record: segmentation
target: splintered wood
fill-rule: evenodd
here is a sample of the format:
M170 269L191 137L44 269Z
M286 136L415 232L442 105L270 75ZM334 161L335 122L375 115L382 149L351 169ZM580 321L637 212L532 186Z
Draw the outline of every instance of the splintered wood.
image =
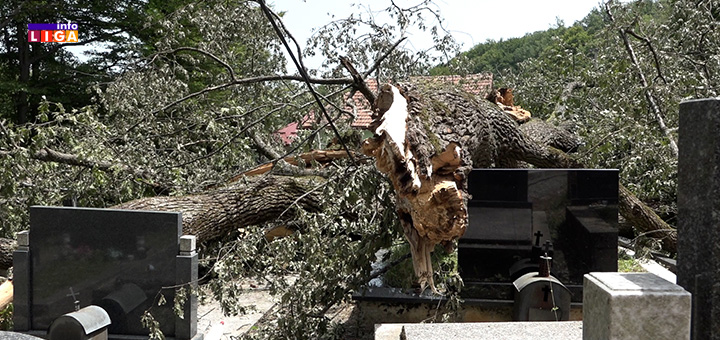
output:
M514 97L511 88L501 88L493 91L487 96L487 99L496 104L507 114L517 122L522 123L531 120L531 113L519 106L514 106Z
M363 141L363 151L366 155L375 157L378 169L390 178L397 196L396 208L403 228L404 234L410 245L414 269L422 290L428 286L435 292L431 259L430 255L436 244L457 239L465 232L467 225L467 214L463 186L464 176L458 175L456 171L461 165L462 161L460 144L450 141L440 153L425 154L417 149L420 146L408 139L408 130L417 128L408 126L409 114L408 100L397 86L383 85L375 103L377 110L375 136ZM415 130L415 134L425 132Z

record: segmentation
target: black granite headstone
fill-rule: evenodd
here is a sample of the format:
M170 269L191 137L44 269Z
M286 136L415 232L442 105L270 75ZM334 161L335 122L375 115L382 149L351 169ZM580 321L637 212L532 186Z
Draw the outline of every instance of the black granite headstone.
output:
M568 172L569 198L574 205L588 204L601 201L605 201L613 203L618 203L619 184L616 170L584 169L580 169Z
M720 99L704 99L680 103L678 178L678 253L677 258L678 284L692 294L692 339L699 339L720 340Z
M491 282L511 282L511 267L525 259L532 257L548 240L554 247L553 274L567 284L582 285L582 275L593 270L617 270L617 234L618 170L572 169L474 169L469 176L468 186L472 197L468 203L469 226L458 245L458 262L461 275L465 281L480 284ZM492 296L480 296L484 298L497 298ZM522 262L532 265L532 261Z
M193 259L196 268L197 254L179 254L179 238L181 234L181 213L59 207L30 207L29 273L28 278L30 288L28 296L15 301L23 306L29 306L29 312L15 315L16 329L23 331L46 331L55 319L75 309L77 303L80 308L93 304L104 308L111 317L112 323L109 328L109 333L127 336L147 336L148 331L141 323L142 314L151 307L153 315L160 325L161 331L168 336L175 337L179 331L184 334L177 339L191 339L196 331L189 326L176 326L178 319L173 310L174 289L161 289L197 279L196 269L192 269ZM159 306L157 300L160 292L169 303ZM191 315L186 315L188 323Z
M471 196L473 201L492 201L515 202L527 202L528 188L528 179L527 172L523 170L513 169L473 169L469 175L468 180L468 191Z
M594 208L585 206L573 206L567 208L567 218L568 230L570 237L575 243L575 249L572 249L572 253L584 269L589 272L614 272L618 270L618 230L605 220L601 216Z

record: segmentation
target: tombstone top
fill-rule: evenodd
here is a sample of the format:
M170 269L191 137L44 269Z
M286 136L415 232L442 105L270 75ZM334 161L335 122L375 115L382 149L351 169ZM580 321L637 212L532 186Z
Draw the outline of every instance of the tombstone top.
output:
M490 322L466 323L444 323L404 324L401 331L405 339L411 340L470 339L475 340L498 339L517 340L539 338L550 340L582 339L582 321L566 321L564 322ZM389 324L382 324L383 327Z
M664 279L656 275L649 273L627 273L605 272L595 272L586 275L586 277L594 279L597 283L606 286L608 291L620 292L670 292L687 293L683 288Z

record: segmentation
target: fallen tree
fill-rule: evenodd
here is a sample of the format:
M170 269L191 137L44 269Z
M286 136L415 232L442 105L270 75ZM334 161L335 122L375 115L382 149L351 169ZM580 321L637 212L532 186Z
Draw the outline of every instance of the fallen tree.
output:
M584 166L553 146L553 141L574 148L577 141L564 130L537 123L541 128L523 129L497 106L454 87L420 83L383 86L375 102L376 116L370 128L376 135L362 143L363 153L375 158L378 169L390 178L398 198L395 207L412 251L415 271L421 283L433 287L430 253L438 242L448 244L463 234L467 224L467 174L474 167L514 167L521 163L547 168L578 168ZM180 196L160 196L140 199L121 204L114 208L182 212L184 233L197 235L200 244L207 244L244 226L257 225L282 217L289 219L297 207L312 212L321 210L320 201L302 177L265 175L253 177L247 175L269 171L275 161L234 178L225 186L194 195ZM628 190L621 185L619 206L621 214L641 232L663 237L663 249L672 252L676 250L677 233ZM297 160L321 159L326 162L346 156L346 151L314 151L295 157L285 157L290 164L300 164ZM4 267L11 265L11 242L3 243L0 261ZM522 126L536 126L532 121Z

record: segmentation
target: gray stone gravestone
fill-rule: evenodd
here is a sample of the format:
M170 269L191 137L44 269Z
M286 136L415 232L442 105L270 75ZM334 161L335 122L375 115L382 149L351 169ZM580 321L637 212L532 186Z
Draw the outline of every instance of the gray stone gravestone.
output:
M692 338L698 340L703 339L720 340L720 99L704 99L680 103L678 179L678 236L677 279L679 284L692 294Z
M30 231L19 234L19 249L14 253L15 297L14 330L40 334L47 332L52 322L75 308L96 305L106 310L112 321L109 328L110 338L135 339L147 338L148 331L141 323L142 314L152 307L151 313L159 323L161 331L170 339L197 339L196 295L191 294L186 304L182 319L173 312L174 286L197 282L197 258L193 237L181 237L181 213L59 207L30 207ZM160 292L169 303L157 305Z

